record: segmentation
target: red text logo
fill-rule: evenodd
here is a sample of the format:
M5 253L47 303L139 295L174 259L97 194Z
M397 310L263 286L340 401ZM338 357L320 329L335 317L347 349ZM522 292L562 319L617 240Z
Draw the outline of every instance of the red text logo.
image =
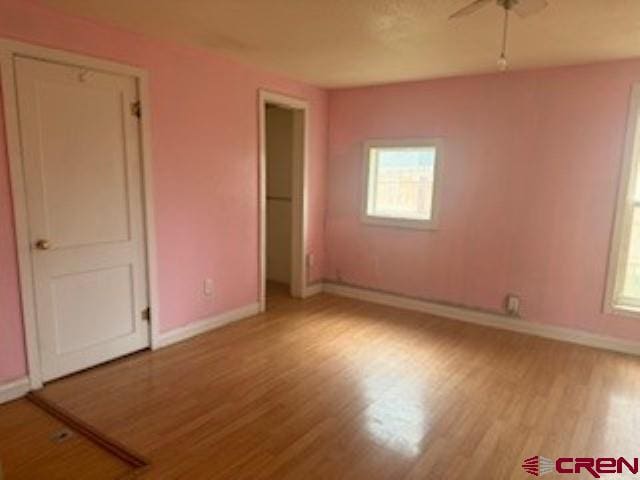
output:
M590 457L562 457L558 458L554 461L545 457L539 456L534 456L524 460L522 467L529 474L535 476L541 476L554 471L560 474L581 474L588 473L594 478L600 478L604 475L625 473L626 472L636 474L640 471L638 458L627 459L623 457L602 457L598 458Z

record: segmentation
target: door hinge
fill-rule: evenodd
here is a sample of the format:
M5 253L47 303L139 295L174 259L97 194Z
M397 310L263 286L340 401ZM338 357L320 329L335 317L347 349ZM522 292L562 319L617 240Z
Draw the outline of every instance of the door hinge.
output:
M141 316L142 320L146 321L150 321L151 317L151 312L150 307L147 307L141 312Z
M141 118L141 105L140 101L135 101L130 104L131 113L132 115L138 117L136 118Z

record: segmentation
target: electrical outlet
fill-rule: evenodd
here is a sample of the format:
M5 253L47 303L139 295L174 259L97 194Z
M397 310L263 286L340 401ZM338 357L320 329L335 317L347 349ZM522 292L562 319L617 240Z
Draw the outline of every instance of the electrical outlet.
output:
M516 295L512 294L508 294L505 299L505 308L508 314L515 317L519 316L520 312L520 298Z
M213 280L210 278L208 278L204 280L203 292L205 296L210 297L213 295Z
M308 253L307 256L307 265L310 269L314 267L315 263L315 255L312 253Z

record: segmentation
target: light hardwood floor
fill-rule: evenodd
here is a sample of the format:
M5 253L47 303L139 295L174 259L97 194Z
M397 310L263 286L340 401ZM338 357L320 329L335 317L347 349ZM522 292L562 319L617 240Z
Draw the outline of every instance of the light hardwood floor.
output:
M143 478L236 479L506 479L529 478L519 465L529 456L636 456L640 446L640 360L633 357L446 320L323 294L303 301L285 299L280 291L270 296L270 311L159 351L138 354L47 385L44 395L150 459L152 465ZM0 418L7 413L6 407L0 407Z
M53 436L61 432L69 432L65 425L51 417L34 405L24 399L0 406L0 462L1 468L0 479L13 480L67 480L80 478L103 479L118 479L125 478L133 472L132 468L83 437L73 433L65 440L58 442L52 440Z

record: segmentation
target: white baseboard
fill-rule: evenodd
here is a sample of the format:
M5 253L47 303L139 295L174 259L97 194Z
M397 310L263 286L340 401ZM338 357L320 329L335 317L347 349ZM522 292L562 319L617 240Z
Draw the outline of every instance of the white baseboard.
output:
M323 283L320 282L308 285L304 288L302 298L308 298L323 292L324 291L324 287Z
M211 330L236 321L258 314L260 310L260 303L253 303L242 307L216 315L202 319L159 335L157 347L161 348L183 341Z
M332 294L361 300L425 313L489 327L507 330L591 347L635 355L640 355L640 342L637 342L600 335L584 331L531 322L521 318L475 310L468 308L427 301L346 285L331 283L324 283L324 291Z
M28 377L24 377L4 384L0 384L0 404L8 402L14 400L23 396L30 391L30 383Z

